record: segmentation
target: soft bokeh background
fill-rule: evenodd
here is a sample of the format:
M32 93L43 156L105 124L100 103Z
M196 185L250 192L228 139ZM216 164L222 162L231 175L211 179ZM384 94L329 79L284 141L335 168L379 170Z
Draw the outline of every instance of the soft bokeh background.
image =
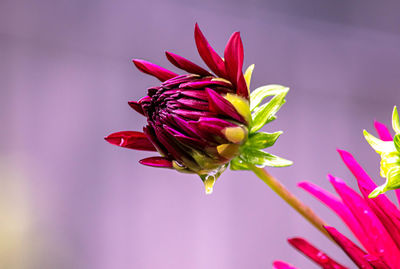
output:
M273 259L284 259L303 268L317 268L285 243L289 236L303 236L347 265L351 264L341 251L317 232L274 194L250 172L226 172L217 183L213 195L206 197L200 180L195 176L144 167L136 162L150 154L116 148L106 143L102 137L118 130L140 130L145 121L127 106L127 101L143 97L146 88L159 82L134 69L130 59L134 57L143 58L169 67L163 53L166 49L200 62L193 41L194 22L198 22L213 46L221 53L232 31L240 30L244 41L246 65L256 63L252 88L269 83L283 84L291 87L287 103L279 113L279 119L265 129L272 131L282 130L286 131L271 152L295 161L293 168L269 169L297 195L316 210L328 223L349 234L336 216L295 186L301 180L309 180L328 188L327 172L342 177L355 187L354 179L341 162L335 150L339 147L351 151L379 183L378 157L362 138L362 128L372 130L374 118L388 124L393 105L400 104L400 22L398 1L292 1L286 0L214 1L152 0L142 1L36 0L1 0L0 8L0 268L69 268L109 269L114 268L270 268Z

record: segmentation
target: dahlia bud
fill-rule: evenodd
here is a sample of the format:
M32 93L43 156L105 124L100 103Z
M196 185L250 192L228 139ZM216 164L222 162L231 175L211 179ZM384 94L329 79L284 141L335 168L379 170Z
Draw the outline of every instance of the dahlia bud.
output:
M175 66L188 73L180 75L144 60L132 60L136 67L141 71L157 78L161 81L161 85L148 89L148 95L137 101L129 102L129 106L147 118L147 126L143 127L144 133L130 131L114 133L105 138L108 142L120 146L139 150L158 151L161 156L152 157L140 160L141 164L155 167L172 168L180 172L199 174L204 183L206 188L206 193L211 193L216 180L232 160L232 169L248 169L247 163L256 164L260 166L270 165L277 166L289 165L290 162L259 150L273 144L280 134L255 133L264 125L275 118L275 114L283 103L288 89L284 87L276 85L262 87L256 90L252 96L256 105L250 104L251 98L248 87L254 66L250 66L243 75L243 47L239 32L234 33L226 46L223 59L213 50L196 23L195 30L195 40L199 54L211 71L207 70L176 54L166 52L167 59ZM271 101L259 107L258 106L266 96L275 96Z
M400 124L399 115L395 106L393 110L392 119L392 127L396 134L392 140L388 132L389 139L385 139L385 141L375 137L364 130L364 135L367 141L376 152L381 155L380 171L380 175L385 178L386 178L386 182L382 185L377 187L375 190L370 193L369 197L374 198L383 193L389 190L400 189Z

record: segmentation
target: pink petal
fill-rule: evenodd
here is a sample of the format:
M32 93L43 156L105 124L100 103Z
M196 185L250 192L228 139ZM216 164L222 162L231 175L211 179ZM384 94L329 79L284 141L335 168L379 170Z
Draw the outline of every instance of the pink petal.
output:
M136 101L129 101L128 103L130 107L139 113L143 115L144 115L144 112L140 103Z
M370 265L375 269L391 269L385 262L378 258L374 256L370 255L366 255L365 258Z
M378 217L374 213L365 200L356 192L345 184L341 179L329 176L330 181L339 195L340 195L343 201L357 219L363 228L371 244L367 247L367 251L373 255L381 257L388 264L393 266L399 263L398 257L400 257L400 252L390 235L387 231Z
M188 73L201 75L202 76L212 76L212 74L207 71L199 66L188 60L176 54L170 52L166 52L166 56L169 61L174 65L179 68L188 72Z
M145 134L140 132L132 131L120 131L122 132L117 132L110 135L106 137L105 138L106 141L114 145L132 149L148 151L157 151L156 149Z
M339 154L346 165L352 173L356 178L358 183L359 188L365 200L384 225L389 233L396 243L400 250L400 212L394 204L384 195L379 195L378 197L371 199L368 198L368 194L377 186L350 153L342 150L338 150Z
M325 190L314 184L307 182L302 182L297 185L302 188L311 194L318 199L336 213L344 222L361 243L364 247L368 248L372 247L363 229L358 221L354 216L347 206L337 197Z
M389 130L386 125L377 121L374 121L374 126L381 140L386 141L393 141L392 135L391 135Z
M287 240L290 244L312 260L319 265L324 269L347 269L347 268L333 260L327 255L316 248L307 241L302 238L292 238Z
M195 29L195 35L194 33L196 45L199 53L199 54L208 67L218 76L223 78L227 78L224 62L222 59L214 50L210 45L207 40L202 33L197 23L196 22Z
M240 122L245 123L245 121L241 115L237 112L233 105L219 94L213 90L208 88L205 89L207 93L209 98L208 99L209 103L210 111L224 115L232 118Z
M235 85L237 94L246 98L248 98L248 90L242 73L244 52L243 51L243 45L240 36L240 32L235 32L231 37L228 42L224 52L225 62L225 68L230 81Z
M345 252L353 261L360 268L371 269L375 269L366 261L365 257L366 253L362 250L350 240L346 237L340 233L334 228L333 227L325 226L325 228L332 237Z
M273 268L276 269L297 269L297 268L289 264L282 261L274 261L273 264Z
M179 75L175 73L164 68L144 60L138 59L134 59L133 62L137 68L141 71L145 73L153 76L157 78L162 82L177 76Z
M147 166L157 167L166 168L172 168L172 162L166 158L164 157L151 157L140 160L139 163L140 163Z

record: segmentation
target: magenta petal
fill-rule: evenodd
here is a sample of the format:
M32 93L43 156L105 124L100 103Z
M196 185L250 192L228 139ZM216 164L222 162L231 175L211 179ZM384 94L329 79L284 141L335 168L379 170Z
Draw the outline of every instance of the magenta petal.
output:
M371 255L367 255L366 254L365 259L374 269L391 269L386 263L379 258L376 257Z
M297 185L302 188L311 194L335 212L344 222L361 243L367 249L372 247L371 243L369 242L368 238L365 233L365 232L358 221L347 206L337 197L325 190L321 188L314 184L307 182L302 182Z
M301 238L292 238L287 241L294 247L312 260L319 265L324 269L347 269L347 268L333 260L329 256L322 252L307 241L305 239Z
M151 157L140 160L139 163L140 163L147 166L157 167L166 168L172 168L172 162L166 158L162 157Z
M391 141L393 140L392 135L391 135L389 130L386 125L377 121L374 121L374 125L376 130L377 131L379 136L381 140L386 141Z
M207 40L204 36L199 28L198 24L196 22L195 29L195 33L194 33L196 45L198 50L199 54L208 67L218 76L223 78L227 78L224 62L222 59L214 50L210 45Z
M327 231L338 244L346 253L353 261L359 268L368 269L375 269L365 260L366 253L362 250L350 240L339 232L334 228L333 227L325 226L325 228Z
M105 138L106 141L114 145L132 149L148 151L157 151L156 149L145 134L140 132L132 131L120 131L122 132L118 132L111 134Z
M143 115L144 115L144 112L140 103L136 101L129 101L128 103L130 107L139 113Z
M190 61L176 54L170 52L166 52L167 59L174 65L179 68L188 72L188 73L197 74L203 76L212 76L212 74Z
M365 200L384 225L389 233L396 243L399 249L400 247L400 212L394 204L384 195L379 195L378 197L371 199L368 198L368 194L377 186L350 153L342 150L338 150L339 154L346 165L352 173L356 178L361 192Z
M157 78L162 82L177 76L179 75L175 73L164 68L144 60L138 59L134 59L133 62L137 68L141 71L145 73L153 76Z
M273 268L276 269L297 269L297 268L287 263L280 261L274 261L273 264Z
M375 256L381 256L386 263L394 267L398 262L398 257L400 257L400 252L389 233L387 231L378 217L374 213L365 200L356 192L345 184L341 179L329 176L330 181L339 195L340 195L343 201L357 219L364 229L366 235L371 243L368 247L366 246L368 252Z
M223 115L228 116L240 122L245 123L245 121L241 115L237 113L236 109L234 107L231 103L216 92L211 89L207 88L205 89L209 97L208 100L209 101L210 111L218 113Z

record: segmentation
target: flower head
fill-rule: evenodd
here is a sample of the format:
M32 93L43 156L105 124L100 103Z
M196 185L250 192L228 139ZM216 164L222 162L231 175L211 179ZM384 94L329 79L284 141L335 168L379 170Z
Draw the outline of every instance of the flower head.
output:
M259 150L270 146L274 143L281 133L256 133L260 128L275 118L275 114L284 102L284 98L288 92L288 88L277 85L272 85L259 88L250 95L249 88L250 80L254 65L250 66L245 73L242 72L244 55L243 46L239 32L233 33L227 44L222 58L214 51L196 23L194 37L199 54L210 70L209 71L174 53L166 52L166 57L173 64L187 73L180 75L144 60L136 59L132 61L140 71L153 76L161 81L161 85L147 89L149 94L138 101L129 102L129 106L147 118L147 123L142 132L126 131L114 133L105 138L111 144L138 150L158 151L162 155L143 159L139 163L150 166L175 169L181 172L198 174L205 184L207 193L211 192L215 181L232 160L232 169L248 169L247 164L252 163L262 166L268 165L277 166L289 166L290 162ZM267 103L257 107L267 96L275 96Z
M339 196L334 195L327 191L309 182L303 182L298 185L317 198L337 214L349 228L361 244L360 247L334 228L327 226L325 228L332 238L346 253L359 268L396 269L400 269L400 211L384 194L372 199L367 197L377 186L359 164L351 154L342 150L338 150L341 158L357 180L361 195L347 185L343 180L329 175L328 178ZM291 238L288 242L305 255L321 266L321 268L334 269L347 268L335 261L302 238ZM384 130L382 123L375 124L380 137L384 138L387 134ZM283 267L289 265L282 262L277 262L274 268L296 268L294 267Z
M393 140L390 133L386 127L381 124L376 123L376 127L380 129L382 134L381 139L375 137L369 133L364 129L364 135L367 141L376 152L381 155L381 160L380 173L382 177L386 178L386 182L382 185L373 190L369 196L371 199L389 190L400 189L400 124L399 115L395 106L393 110L392 121L392 127L396 134Z

